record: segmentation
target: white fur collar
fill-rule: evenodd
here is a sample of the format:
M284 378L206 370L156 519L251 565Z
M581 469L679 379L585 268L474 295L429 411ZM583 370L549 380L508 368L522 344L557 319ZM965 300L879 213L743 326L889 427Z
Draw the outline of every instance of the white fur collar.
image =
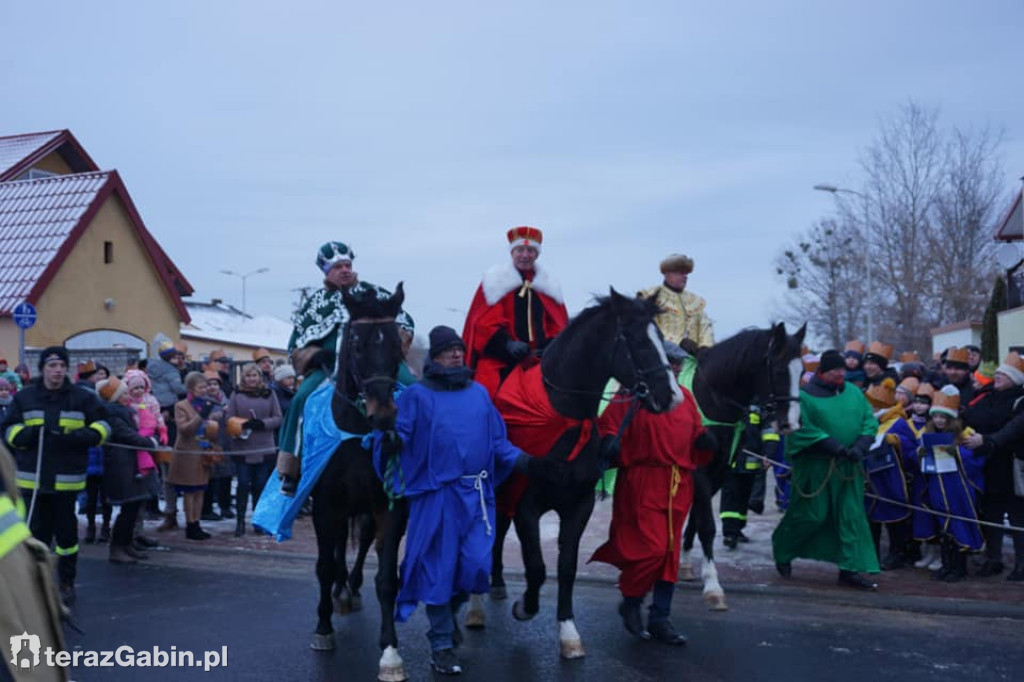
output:
M508 263L492 266L484 274L482 282L483 291L487 305L493 305L509 292L519 288L522 284L522 278L512 263ZM560 285L541 265L534 263L533 287L542 293L552 298L559 304L564 304Z

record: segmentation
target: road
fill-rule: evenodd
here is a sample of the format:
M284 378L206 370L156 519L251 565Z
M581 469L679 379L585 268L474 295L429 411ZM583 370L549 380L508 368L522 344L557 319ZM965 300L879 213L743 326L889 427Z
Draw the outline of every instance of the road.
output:
M558 657L552 581L544 589L541 614L533 621L519 624L510 617L509 602L488 602L488 629L469 633L460 652L467 679L501 682L508 680L608 681L687 680L819 680L842 681L1006 679L1017 679L1024 666L1023 621L1006 618L932 615L861 607L790 596L732 594L729 613L706 612L696 590L677 591L674 622L691 640L685 650L633 639L624 632L616 612L617 592L606 584L588 581L577 587L577 623L588 653L584 660L565 662ZM316 585L309 557L266 556L250 552L176 550L156 553L146 565L118 566L105 562L103 547L86 547L81 560L77 619L85 635L71 633L68 646L75 650L153 649L191 651L200 659L206 650L228 649L228 666L211 670L168 668L75 668L74 680L374 680L377 672L377 606L372 594L365 592L366 610L334 620L339 648L328 654L310 651L308 644L315 621ZM425 617L421 611L400 628L401 650L412 680L437 679L429 668ZM514 594L522 585L511 583Z

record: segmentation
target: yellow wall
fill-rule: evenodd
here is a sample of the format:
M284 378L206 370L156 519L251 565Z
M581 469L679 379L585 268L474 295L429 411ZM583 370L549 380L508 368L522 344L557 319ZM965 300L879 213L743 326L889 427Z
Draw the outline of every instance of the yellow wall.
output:
M9 365L9 369L13 369L22 360L18 357L20 340L19 333L19 329L11 317L0 318L0 357L7 358Z
M37 169L64 175L74 172L57 152L53 152L32 166Z
M111 195L106 200L36 305L39 313L38 323L26 334L26 344L35 348L60 343L81 332L100 329L118 330L140 337L149 343L159 331L177 340L180 321L178 313L169 294L160 280L118 197ZM113 242L113 263L104 264L104 241ZM104 303L107 298L114 300L114 308L107 310Z
M999 348L999 356L1000 362L1008 354L1010 346L1024 345L1024 306L999 313L997 317Z

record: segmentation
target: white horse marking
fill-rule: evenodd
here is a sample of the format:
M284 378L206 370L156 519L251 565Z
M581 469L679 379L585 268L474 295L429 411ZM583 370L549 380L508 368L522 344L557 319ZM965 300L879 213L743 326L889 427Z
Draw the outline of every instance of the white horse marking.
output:
M662 364L666 367L666 372L672 393L672 401L669 410L680 404L683 400L683 395L676 378L671 371L663 342L659 336L654 322L648 324L647 333L658 354Z

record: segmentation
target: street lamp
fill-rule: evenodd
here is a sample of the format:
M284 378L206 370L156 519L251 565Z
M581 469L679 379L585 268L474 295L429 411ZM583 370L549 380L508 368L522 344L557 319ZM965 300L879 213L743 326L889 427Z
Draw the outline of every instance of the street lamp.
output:
M827 192L834 196L840 193L853 195L859 197L864 205L864 223L866 274L867 305L866 322L866 342L870 343L873 339L873 309L874 303L872 295L873 285L872 280L871 239L869 228L869 197L859 191L843 188L830 184L815 184L813 190Z
M221 270L221 273L226 275L239 277L242 281L242 311L244 315L246 312L246 279L253 275L269 272L269 268L265 267L243 274L230 270Z

